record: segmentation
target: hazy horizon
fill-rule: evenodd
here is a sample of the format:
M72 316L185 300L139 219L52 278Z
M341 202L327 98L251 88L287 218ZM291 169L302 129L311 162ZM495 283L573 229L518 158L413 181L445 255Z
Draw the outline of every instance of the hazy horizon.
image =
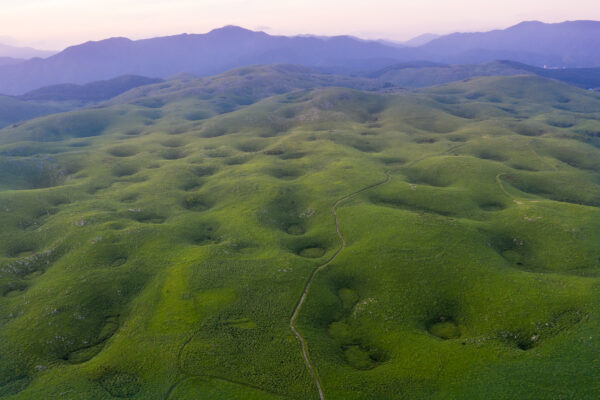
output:
M91 40L100 40L110 37L121 36L137 39L185 33L204 33L224 25L236 25L277 35L293 35L310 34L327 36L345 34L367 39L385 39L395 41L405 41L426 33L442 34L503 29L523 21L534 20L551 23L573 20L600 20L600 7L593 0L574 0L568 4L550 4L541 0L522 1L512 0L498 1L453 0L440 4L434 0L408 1L373 0L366 10L363 2L355 0L344 1L291 0L283 4L273 0L206 0L201 3L190 0L132 0L124 4L115 0L89 0L84 3L73 0L9 0L3 7L0 22L3 29L0 33L0 43L17 46L28 46L46 50L61 50L68 46Z

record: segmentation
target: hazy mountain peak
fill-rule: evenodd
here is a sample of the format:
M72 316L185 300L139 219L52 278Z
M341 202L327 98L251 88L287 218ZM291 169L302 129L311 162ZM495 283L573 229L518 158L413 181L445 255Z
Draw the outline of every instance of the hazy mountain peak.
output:
M523 21L511 27L513 28L527 26L538 26L550 25L537 20L531 20L527 21Z
M209 35L234 36L232 35L245 35L249 34L260 33L239 26L233 25L227 25L222 27L211 30L208 34Z

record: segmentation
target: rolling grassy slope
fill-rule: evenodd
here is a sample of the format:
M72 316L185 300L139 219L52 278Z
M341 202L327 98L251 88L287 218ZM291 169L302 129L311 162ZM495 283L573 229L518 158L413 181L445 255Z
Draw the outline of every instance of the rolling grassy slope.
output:
M69 105L57 103L39 103L23 101L16 98L0 95L0 127L4 127L16 123L45 115L67 111L71 108Z
M556 82L529 76L481 78L394 96L299 82L293 71L260 69L233 72L202 81L176 81L135 89L100 108L44 117L0 132L0 365L0 397L9 399L62 398L109 399L318 399L317 389L288 323L312 272L333 257L341 246L330 207L349 194L390 179L339 204L336 214L347 247L315 276L296 322L327 399L492 399L597 398L599 377L600 281L600 95Z

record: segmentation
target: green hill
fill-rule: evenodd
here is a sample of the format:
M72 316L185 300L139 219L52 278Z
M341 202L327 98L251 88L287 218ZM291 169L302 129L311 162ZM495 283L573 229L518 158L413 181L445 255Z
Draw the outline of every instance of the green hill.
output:
M43 101L68 101L91 102L97 102L110 99L120 94L137 87L162 82L162 79L149 78L141 76L129 75L124 75L108 80L92 82L84 85L70 84L61 84L43 87L24 94L20 98L24 100Z
M419 88L438 85L456 81L460 81L476 77L489 76L507 76L532 73L516 66L508 65L501 62L490 62L490 63L467 65L417 65L405 64L393 65L381 70L370 74L369 77L392 84L412 88Z
M503 64L522 70L528 71L537 75L565 82L585 89L596 88L600 88L600 68L576 68L548 69L540 68L511 61L502 61Z
M479 78L394 96L361 90L378 88L360 79L325 76L281 66L241 69L207 79L180 79L134 89L97 108L43 117L0 131L0 329L0 397L10 399L319 399L319 386L327 399L594 399L598 395L600 340L600 94L534 76ZM310 364L305 363L300 339L305 343Z
M560 81L586 89L600 87L600 68L581 68L547 69L532 66L512 61L497 61L488 63L476 64L454 65L401 64L394 65L367 75L371 78L391 85L412 88L419 88L438 85L456 81L471 79L476 77L495 76L535 75Z
M67 111L71 108L70 105L54 103L45 103L27 102L12 97L0 95L0 128L34 118L45 115Z
M195 101L192 108L199 109L212 115L216 113L230 112L253 103L264 98L289 92L293 90L305 90L323 87L344 87L362 90L375 91L383 88L381 82L367 78L356 77L318 73L308 68L292 65L269 65L238 68L222 74L206 78L195 78L188 76L158 84L144 86L127 92L111 100L109 104L121 104L128 103L150 107L160 107L164 104L178 100Z

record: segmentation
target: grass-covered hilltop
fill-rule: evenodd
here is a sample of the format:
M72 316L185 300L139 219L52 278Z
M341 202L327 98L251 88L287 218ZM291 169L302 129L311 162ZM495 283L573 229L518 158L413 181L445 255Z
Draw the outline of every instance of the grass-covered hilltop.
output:
M212 399L597 399L600 392L600 94L537 76L482 77L413 91L399 90L369 79L316 74L296 66L246 67L204 79L188 77L138 87L92 107L42 117L0 129L0 399Z

